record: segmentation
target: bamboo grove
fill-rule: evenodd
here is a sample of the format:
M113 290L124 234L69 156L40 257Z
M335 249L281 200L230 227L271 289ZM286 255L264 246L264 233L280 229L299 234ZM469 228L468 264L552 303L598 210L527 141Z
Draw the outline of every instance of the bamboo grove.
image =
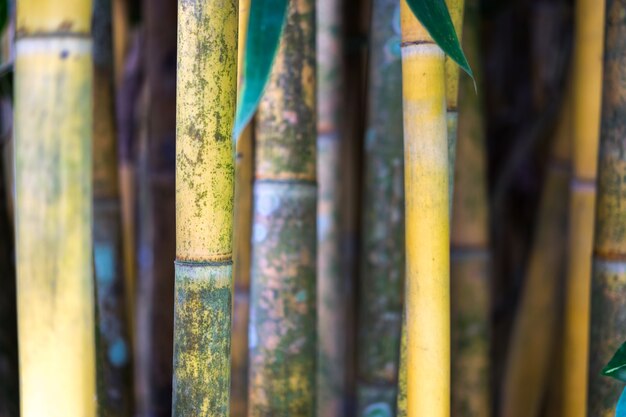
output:
M0 0L0 417L284 417L626 417L626 207L622 203L626 173L626 0L57 0Z

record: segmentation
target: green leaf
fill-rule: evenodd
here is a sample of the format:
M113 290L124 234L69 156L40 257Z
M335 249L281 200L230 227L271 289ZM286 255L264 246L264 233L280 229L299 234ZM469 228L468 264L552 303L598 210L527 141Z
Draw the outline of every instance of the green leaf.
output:
M0 32L4 31L8 22L9 16L9 9L8 0L0 0Z
M626 383L626 343L623 343L617 351L607 365L603 368L602 373L603 375L611 377Z
M622 393L617 404L616 409L615 417L626 417L626 388Z
M416 17L428 32L433 39L444 52L447 55L459 65L468 75L474 79L474 75L462 49L446 4L444 0L407 0L408 5Z
M235 123L233 131L233 139L236 141L252 118L258 106L268 81L279 43L287 12L288 0L251 0L250 12L244 58L242 88L238 99Z

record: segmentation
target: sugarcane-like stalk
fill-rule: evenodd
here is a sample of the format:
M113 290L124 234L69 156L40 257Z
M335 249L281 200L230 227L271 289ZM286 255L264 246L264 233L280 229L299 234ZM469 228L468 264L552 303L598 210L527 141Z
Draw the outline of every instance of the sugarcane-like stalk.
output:
M591 266L596 188L597 160L600 124L602 80L602 61L604 42L605 0L577 0L575 12L575 38L573 60L573 108L572 123L573 147L572 152L573 170L570 188L568 263L566 281L562 379L563 399L562 403L564 416L573 417L585 417L587 408L587 385L589 330Z
M247 417L248 401L248 330L249 320L251 239L252 225L252 188L254 159L253 148L253 127L250 123L242 133L236 144L235 175L235 187L233 253L234 298L231 358L232 362L231 401L230 399L231 417ZM238 84L241 89L241 77L243 66L244 49L250 8L250 0L239 0L238 62Z
M362 234L358 311L359 321L357 351L357 389L358 415L367 415L373 410L383 409L391 414L396 402L400 336L404 275L404 200L402 140L402 75L400 49L399 5L396 0L375 0L371 16L367 125L364 155L364 189L362 227Z
M405 169L406 255L407 389L407 416L412 417L420 416L447 417L450 413L450 318L449 277L449 224L448 151L446 116L444 54L413 15L406 2L401 1L404 144Z
M288 6L286 23L270 79L258 110L256 129L253 234L250 333L249 416L316 416L316 213L316 154L315 23L314 2L310 0L291 0Z
M606 29L603 80L603 93L598 168L598 186L596 202L595 233L593 252L593 271L591 281L591 304L589 346L588 391L588 416L608 417L614 415L617 402L623 389L622 383L600 375L601 370L626 338L626 239L623 232L626 224L626 209L621 202L626 191L626 185L622 180L626 172L626 98L623 81L626 76L626 22L623 18L626 13L626 0L614 0L606 3Z
M131 345L129 337L128 317L125 286L122 241L121 212L119 197L116 130L114 106L114 73L111 23L112 5L110 0L95 0L93 13L94 59L93 180L94 216L93 241L98 325L97 352L99 360L98 395L99 411L102 416L132 416L133 394L131 372Z
M16 236L21 415L25 417L56 416L75 416L96 417L96 405L94 292L91 237L92 223L92 97L91 0L51 2L21 0L17 5L15 81L15 151L16 195Z
M511 337L509 353L506 361L500 412L503 417L531 417L540 415L550 379L551 363L555 351L558 335L560 315L560 305L558 293L562 283L561 278L564 272L565 256L562 242L567 230L567 217L570 143L571 139L569 95L565 101L553 145L539 207L539 211L533 244L520 301Z
M456 176L453 204L451 234L451 280L452 332L452 416L489 417L491 413L491 401L489 379L490 368L489 363L490 344L489 335L491 306L490 301L489 265L490 261L489 240L486 145L481 96L476 93L471 78L463 76L460 82L460 103ZM475 68L479 65L479 27L480 21L478 0L469 0L465 11L464 48L467 57Z
M317 115L317 170L318 174L317 233L318 238L317 257L317 308L318 314L317 413L317 417L336 417L343 416L345 409L343 404L346 393L346 297L345 290L347 286L341 270L341 225L340 221L341 205L341 157L340 153L343 80L342 61L343 57L342 36L342 0L318 0L317 5L317 94L318 100Z
M230 134L233 125L237 86L237 1L218 2L199 0L179 2L178 26L176 208L176 233L173 416L229 416L232 275L232 249L234 170Z

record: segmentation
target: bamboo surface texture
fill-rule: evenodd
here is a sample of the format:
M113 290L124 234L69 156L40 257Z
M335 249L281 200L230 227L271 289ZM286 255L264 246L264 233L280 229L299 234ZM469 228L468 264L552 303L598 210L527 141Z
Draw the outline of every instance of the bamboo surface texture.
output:
M393 414L396 404L400 333L402 312L404 275L404 196L402 140L402 75L400 49L400 6L396 0L374 0L371 19L367 123L364 153L364 177L361 257L359 287L357 345L357 404L359 416L367 416L381 409L388 416Z
M568 257L565 300L562 387L563 385L563 416L586 417L587 401L587 387L591 270L596 190L597 159L600 125L605 8L605 0L577 0L575 12L575 40L573 57L572 152L573 171L570 186L569 230Z
M98 335L96 348L98 360L98 395L99 415L120 417L131 416L133 412L133 395L131 353L126 295L122 241L121 210L119 197L117 153L117 141L114 106L114 74L111 18L112 14L111 0L94 0L93 31L94 40L93 55L94 64L93 133L93 196L94 200L93 217L93 242L97 308Z
M450 416L450 356L449 231L448 149L446 116L444 55L415 17L404 0L401 7L404 139L405 170L406 250L407 383L407 416L412 417L420 416L445 417Z
M451 268L452 342L451 372L452 378L452 416L491 417L490 375L490 341L489 337L491 305L489 273L490 269L486 142L481 93L477 94L470 76L463 75L460 81L459 122L454 194L451 227ZM464 29L464 51L475 69L479 61L479 36L480 14L478 0L467 0Z
M596 208L593 268L591 287L591 303L588 384L588 416L599 417L613 416L618 399L623 389L623 383L600 375L601 370L626 338L626 210L621 203L626 187L622 180L626 174L626 137L624 133L626 118L626 97L623 80L626 76L626 22L623 18L626 13L626 0L607 1L603 93L598 169L598 184Z
M253 144L253 122L244 129L236 144L235 175L235 186L233 256L234 263L233 267L234 283L233 320L231 355L232 376L231 385L231 417L247 417L248 401L248 336L249 314L250 270L252 218L252 187L254 163ZM241 88L244 50L250 7L250 0L239 0L238 61L238 87Z
M554 356L559 334L560 306L558 294L562 284L561 278L564 274L565 256L563 238L567 232L567 214L569 191L568 184L570 172L569 167L570 162L571 120L569 95L563 107L552 150L539 207L538 219L535 227L534 238L520 300L511 335L509 354L506 360L500 411L502 417L525 417L540 416L544 399L550 382Z
M176 233L173 412L173 416L229 416L231 324L233 207L234 175L232 142L229 136L233 126L237 84L237 1L210 2L199 0L179 3L178 16L177 126L176 181Z
M96 407L94 291L92 260L92 180L91 163L92 141L92 86L91 1L77 0L56 2L21 0L17 6L14 119L16 190L16 242L21 415L25 417L56 416L73 416L96 417Z
M317 223L317 310L318 314L317 327L318 338L317 387L317 417L339 417L345 414L344 400L346 393L346 319L347 309L346 278L341 269L342 264L341 247L341 157L340 153L341 143L342 100L344 87L342 61L343 57L342 0L318 0L317 5L316 21L317 49L317 162L318 184Z
M249 416L316 416L316 207L317 203L316 170L316 124L315 21L314 2L310 0L291 0L288 6L286 22L274 66L257 114L255 154L255 178L253 196L253 211L250 340Z

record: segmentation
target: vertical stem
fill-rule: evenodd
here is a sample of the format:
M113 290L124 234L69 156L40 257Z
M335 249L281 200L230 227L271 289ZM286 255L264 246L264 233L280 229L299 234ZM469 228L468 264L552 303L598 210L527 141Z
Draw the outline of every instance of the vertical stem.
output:
M626 118L626 98L623 81L626 75L626 21L622 18L626 13L626 0L615 0L606 3L606 50L604 57L603 99L598 167L598 185L596 208L593 268L591 287L591 303L588 384L588 416L609 416L613 414L624 384L600 375L600 371L626 338L626 239L623 232L626 222L626 210L621 202L626 189L623 179L626 174L626 137L624 133Z
M236 99L237 47L237 0L218 2L207 0L179 1L178 16L177 128L176 187L176 278L175 282L173 416L229 416L232 268L233 198L234 173L231 134Z
M367 127L365 141L364 186L361 257L359 287L358 322L358 375L357 390L359 415L366 416L376 410L384 410L389 416L395 408L400 346L400 334L404 277L404 197L402 141L402 75L400 49L400 4L395 0L375 0L373 4L371 24L368 91Z
M94 417L96 413L94 314L94 295L91 234L92 190L92 97L91 2L87 0L69 0L55 3L30 0L22 0L17 5L17 31L15 74L15 141L16 203L16 230L18 314L21 401L21 416L28 417L48 415Z
M316 408L316 206L317 197L316 168L315 12L314 2L310 0L291 0L288 7L286 24L268 85L257 115L255 156L256 162L253 203L254 209L250 333L250 375L249 416L314 416Z
M602 61L604 45L605 0L578 0L576 4L575 17L575 40L573 58L573 156L573 173L570 185L570 216L564 323L565 331L562 381L563 387L563 416L585 417L587 408L587 383L589 334L591 255L593 249L594 217L595 206L597 162L601 106L602 78Z
M342 416L345 412L343 403L346 393L346 301L346 282L341 270L341 249L340 245L341 231L341 175L340 162L342 101L343 95L342 65L343 53L342 12L343 0L318 0L317 5L317 93L318 97L317 144L318 199L317 228L318 241L317 254L317 267L318 355L317 387L318 391L317 416L322 417Z
M449 270L449 225L448 148L446 119L444 54L413 15L405 1L401 2L402 43L403 97L406 216L406 259L407 375L407 416L412 417L420 416L447 417L450 413L450 325Z
M114 105L114 76L111 22L112 5L110 0L95 0L93 16L94 55L94 76L93 173L94 219L93 237L97 303L99 372L98 401L100 415L131 416L133 399L130 352L131 346L128 330L128 318L125 286L122 244L121 211L119 198L116 131Z

